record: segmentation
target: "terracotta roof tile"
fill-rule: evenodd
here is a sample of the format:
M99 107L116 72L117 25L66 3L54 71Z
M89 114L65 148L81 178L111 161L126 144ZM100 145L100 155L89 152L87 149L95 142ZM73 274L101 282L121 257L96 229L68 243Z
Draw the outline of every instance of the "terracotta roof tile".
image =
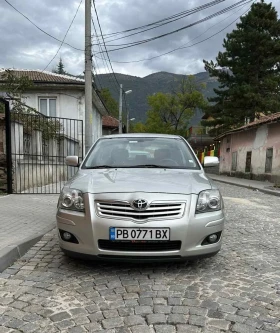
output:
M119 126L119 122L116 118L109 116L103 116L102 119L102 125L105 127L117 127Z
M23 76L26 76L35 83L66 83L84 84L84 80L67 75L63 75L50 72L43 72L39 70L26 70L10 69L10 70L15 76L19 78ZM0 69L0 82L5 71L4 69Z
M215 140L219 139L229 134L246 130L251 128L258 127L258 125L261 125L267 123L274 122L278 120L280 120L280 112L276 113L263 116L261 118L254 121L248 124L232 130L223 133L215 138Z

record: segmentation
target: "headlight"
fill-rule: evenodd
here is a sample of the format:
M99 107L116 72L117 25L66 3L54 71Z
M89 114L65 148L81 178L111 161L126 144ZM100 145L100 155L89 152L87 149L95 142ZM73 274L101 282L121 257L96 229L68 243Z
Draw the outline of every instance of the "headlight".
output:
M74 189L64 188L66 189L63 189L60 195L58 208L70 210L81 211L83 212L85 210L84 203L83 193L81 191Z
M221 210L222 206L222 199L219 190L207 190L200 192L200 193L198 197L196 208L196 214L201 213L215 211Z

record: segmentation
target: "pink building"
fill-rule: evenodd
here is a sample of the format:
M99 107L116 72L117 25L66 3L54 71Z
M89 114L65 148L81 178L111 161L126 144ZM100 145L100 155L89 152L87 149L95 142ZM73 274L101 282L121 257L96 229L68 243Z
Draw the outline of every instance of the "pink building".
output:
M220 174L222 174L244 178L259 180L268 180L272 182L280 183L280 112L268 116L264 116L257 120L239 128L226 132L215 138L215 141L220 141Z

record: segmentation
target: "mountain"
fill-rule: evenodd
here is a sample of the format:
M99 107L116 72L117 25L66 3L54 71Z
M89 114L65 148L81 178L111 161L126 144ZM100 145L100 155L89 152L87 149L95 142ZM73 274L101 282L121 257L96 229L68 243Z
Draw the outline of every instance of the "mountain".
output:
M182 79L187 76L165 72L157 72L142 78L140 77L115 73L116 77L119 83L124 85L123 86L124 91L132 90L131 94L126 95L126 98L131 118L135 118L137 122L146 120L146 113L149 108L147 101L148 96L158 92L169 93L177 89ZM101 74L95 76L95 82L98 88L109 88L113 97L119 102L119 89L112 74ZM213 88L218 88L218 83L216 79L209 77L208 72L202 72L194 75L195 78L198 83L205 83L206 88L201 90L205 97L210 97L214 95ZM200 120L203 113L198 109L191 122L192 125L197 124ZM122 109L125 110L125 105Z

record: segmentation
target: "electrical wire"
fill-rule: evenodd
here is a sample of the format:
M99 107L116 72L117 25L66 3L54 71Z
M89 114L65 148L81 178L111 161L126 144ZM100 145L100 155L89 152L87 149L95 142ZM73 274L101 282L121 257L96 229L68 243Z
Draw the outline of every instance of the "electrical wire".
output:
M59 39L53 36L41 28L32 21L24 14L20 11L7 0L3 0L17 12L26 19L34 26L43 33L55 40L61 43L63 42ZM68 43L64 42L63 44L67 45L74 49L79 51L83 51L84 53L84 49L81 49L74 46Z
M178 16L170 20L170 18L166 19L168 21L163 20L152 23L142 27L145 27L141 31L135 32L131 34L113 39L109 40L107 40L107 43L125 38L138 34L151 30L176 21L208 8L209 8L222 2L227 1L225 0L215 0L204 5L188 10L185 11L173 16ZM105 39L109 39L114 36L109 36L111 37L104 37ZM137 30L140 28L133 28L135 29L130 29L133 30ZM165 22L158 24L158 22L160 22L163 21ZM148 26L153 26L151 27Z
M62 47L67 36L69 31L70 30L77 15L81 5L83 1L84 0L81 0L78 6L74 16L67 30L59 47L57 51L53 57L45 67L42 72L44 72L49 66L56 57Z
M103 89L102 85L99 79L97 70L94 70L93 68L93 77L96 78L97 82L98 80L99 86L102 90Z
M107 68L109 76L113 74L109 72L111 71L110 70L108 65L108 61L106 61L104 53L101 53L102 57L103 58L96 57L96 67L97 65L97 59L101 59L103 62L104 67L105 69ZM97 32L95 24L93 18L93 16L91 16L92 24L94 29L95 35L96 36L98 35ZM100 52L102 49L100 41L98 37L96 37L98 44ZM117 84L117 88L116 90L118 94L119 87ZM113 81L115 85L116 83L116 82L113 76ZM99 79L100 86L101 84L101 83L98 76L97 77L98 81ZM116 86L113 87L116 88Z
M204 42L212 38L228 28L231 25L235 22L242 16L249 11L250 8L247 10L229 24L222 29L208 37L198 42L188 46L183 46L187 44L188 44L198 38L206 32L208 32L210 29L224 21L237 12L237 11L228 16L223 20L219 22L212 26L201 34L196 37L190 41L177 48L173 49L169 51L153 57L147 58L131 61L121 61L111 60L111 62L116 63L136 63L145 61L149 61L163 56L174 52L178 50L189 48ZM252 1L250 0L245 3L238 11L242 9L246 5Z
M179 32L196 25L211 19L222 14L223 14L232 9L240 6L244 4L244 2L247 2L247 0L242 0L220 11L206 17L200 20L188 25L172 31L161 35L144 40L128 43L116 45L115 46L119 46L124 45L123 47L117 48L108 51L106 46L106 53L109 52L113 52L124 49L144 44L145 43L159 39ZM106 45L109 46L113 46L115 45ZM254 0L250 0L249 2L253 1Z
M116 76L112 65L111 62L104 39L102 30L100 22L97 11L95 4L95 0L92 0L92 1L94 8L98 24L99 28L102 38L104 46L108 59L112 72L113 75L118 86L118 90L119 88L120 90L121 86ZM125 106L126 114L128 114L128 108L126 99L126 95L122 89L122 94L124 97L125 102Z
M92 0L92 1L96 16L99 28L102 38L102 39L107 56L110 66L111 69L116 82L118 86L119 87L120 87L120 83L118 81L114 71L113 68L108 52L104 39L102 30L98 15L97 10L95 4L95 0Z
M93 69L93 71L95 66L95 72L94 79L95 77L98 82L101 89L103 89L102 85L99 79L98 72L98 61L96 60L94 64ZM96 34L96 30L92 15L91 14L91 19L93 27L94 27L95 32ZM98 49L101 50L101 48Z
M159 24L165 21L170 20L174 18L178 17L198 8L202 8L203 10L203 7L213 3L218 3L226 1L227 0L215 0L208 4L197 7L194 8L194 9L183 11L166 18L141 26L138 27L125 30L107 34L103 34L104 38L111 38L111 36L112 36L129 32L137 30L144 29L147 27L148 27Z

